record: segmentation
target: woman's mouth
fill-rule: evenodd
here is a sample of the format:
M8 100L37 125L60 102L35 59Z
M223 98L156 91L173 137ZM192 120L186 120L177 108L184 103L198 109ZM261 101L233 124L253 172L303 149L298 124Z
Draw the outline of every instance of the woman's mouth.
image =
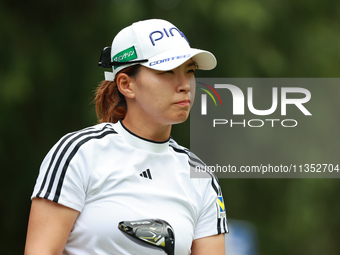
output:
M176 103L177 105L186 106L190 106L190 101L188 98L187 100L183 100Z

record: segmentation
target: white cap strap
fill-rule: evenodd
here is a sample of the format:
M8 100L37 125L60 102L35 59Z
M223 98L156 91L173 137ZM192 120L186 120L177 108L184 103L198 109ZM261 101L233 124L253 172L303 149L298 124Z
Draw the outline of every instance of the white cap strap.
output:
M114 81L114 78L115 76L113 72L109 72L105 71L104 74L106 82L107 81Z

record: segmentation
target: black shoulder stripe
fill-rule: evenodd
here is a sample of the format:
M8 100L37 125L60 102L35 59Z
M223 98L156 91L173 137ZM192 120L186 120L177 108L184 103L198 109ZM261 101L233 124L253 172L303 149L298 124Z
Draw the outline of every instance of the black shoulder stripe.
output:
M217 228L218 234L221 234L222 233L221 226L221 218L218 218L217 223Z
M188 162L191 167L196 168L194 167L199 166L203 167L207 165L198 157L193 153L188 150L181 148L180 148L174 140L170 139L170 144L169 144L173 149L175 151L179 153L185 153L188 157ZM212 187L218 196L220 196L222 193L216 177L213 172L207 171L206 171L211 177L212 178L211 183Z
M179 153L189 154L185 151L186 150L180 149L178 148L171 145L170 145L173 149L175 151Z
M78 131L73 132L65 136L60 142L54 152L51 159L49 164L48 169L45 175L40 189L36 196L39 197L40 197L41 193L44 188L45 187L48 176L49 173L53 163L59 151L62 146L72 135L85 131L90 130L94 130L92 129L94 128L91 127Z
M217 186L215 182L216 181L216 177L211 173L209 172L211 176L212 179L211 184L213 188L217 195L217 196L221 195L221 192L218 184Z
M77 140L83 136L91 135L92 134L99 133L108 128L114 132L115 133L116 133L111 127L110 129L110 125L105 125L102 129L98 130L94 130L93 128L89 128L74 132L64 137L55 150L50 161L48 168L46 172L41 186L39 191L36 196L38 197L42 197L41 193L44 189L46 185L48 177L53 167L53 171L50 178L48 187L46 192L44 198L48 198L48 196L52 189L56 174L57 174L59 166L64 156L71 145ZM68 142L67 143L62 151L58 157L57 156L60 151L62 147L66 142ZM76 135L74 138L68 141L68 140L71 136ZM55 165L56 166L52 167L54 163L55 161Z
M74 138L69 141L68 142L62 150L60 155L58 157L52 172L47 190L45 194L44 198L48 198L49 195L52 189L59 166L65 154L71 145L78 139L83 136L89 135L95 133L102 132L102 131L106 126L101 130L85 130L88 132L81 132L84 130L74 132L69 135L68 134L65 138L55 151L50 163L47 171L44 178L45 179L47 178L52 168L53 163L55 162L56 156L61 149L63 143L64 144L67 140L67 139L71 137L72 135L77 134ZM44 186L42 186L39 192L39 197L45 185L45 183L44 182Z
M201 166L205 166L206 164L200 159L195 155L193 154L194 155L189 155L190 161L195 163Z
M69 134L63 138L55 150L50 161L48 168L46 172L42 183L39 191L36 196L39 197L40 197L41 194L43 189L44 189L47 179L49 173L52 165L56 156L58 152L62 146L70 136L71 136L75 133L71 133Z
M223 221L224 232L227 233L229 232L228 227L228 225L227 218L224 218Z
M189 164L194 167L195 166L197 165L190 163L193 162L197 163L203 166L206 164L201 160L194 154L192 153L188 150L179 148L180 147L175 147L175 144L170 144L170 145L173 149L175 151L179 153L182 153L186 154L189 158Z
M206 165L202 160L189 150L185 148L180 146L172 139L170 139L169 144L175 152L182 153L186 154L188 157L188 162L190 167L194 168L198 166L201 167L205 167ZM206 171L209 175L211 178L211 186L215 192L217 197L218 196L222 196L222 192L220 186L218 182L218 179L213 172L209 171ZM217 218L217 226L216 226L218 234L224 233L228 233L227 222L226 218Z
M81 146L90 140L95 139L100 139L110 134L116 134L117 132L113 130L109 130L104 132L99 135L95 136L87 137L80 141L78 143L73 149L72 151L67 158L65 163L62 169L61 175L59 179L58 185L56 191L53 201L56 202L58 202L60 195L62 187L66 172L68 168L69 164L74 156Z

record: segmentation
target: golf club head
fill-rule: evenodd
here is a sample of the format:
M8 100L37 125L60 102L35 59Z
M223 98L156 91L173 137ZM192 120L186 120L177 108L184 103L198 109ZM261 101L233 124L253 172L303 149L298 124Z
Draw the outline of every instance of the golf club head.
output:
M159 219L142 219L144 220L130 221L123 221L119 223L118 228L124 233L136 240L142 241L138 243L143 244L149 246L151 246L162 249L169 255L174 255L175 242L174 233L173 229L170 224L163 220Z

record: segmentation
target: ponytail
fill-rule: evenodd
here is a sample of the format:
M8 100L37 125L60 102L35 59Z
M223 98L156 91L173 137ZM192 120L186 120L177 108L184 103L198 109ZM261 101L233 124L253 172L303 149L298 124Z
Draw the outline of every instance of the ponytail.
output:
M100 83L97 89L95 99L96 112L97 118L100 123L104 122L108 122L115 123L124 118L127 112L127 104L124 95L120 93L117 86L116 79L113 81L107 81L105 80ZM135 77L139 73L140 65L133 65L122 70L119 72L125 73L131 77Z

